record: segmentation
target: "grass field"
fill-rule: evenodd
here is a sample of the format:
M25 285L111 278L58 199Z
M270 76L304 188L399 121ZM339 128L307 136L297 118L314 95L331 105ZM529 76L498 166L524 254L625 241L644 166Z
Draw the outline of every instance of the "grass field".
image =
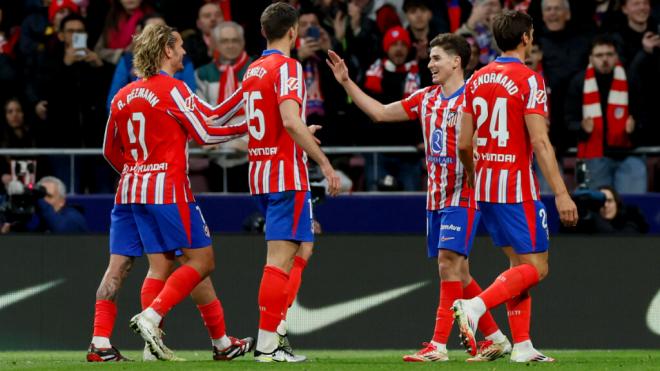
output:
M394 350L362 351L338 351L310 350L299 353L308 355L310 361L299 364L258 364L252 360L252 355L230 362L217 362L209 361L210 351L180 351L176 354L187 359L186 363L172 362L142 362L99 364L89 364L84 361L85 352L63 351L44 351L0 352L0 370L97 370L101 369L126 370L216 370L220 369L241 370L288 369L297 370L405 370L425 368L444 368L450 370L491 370L528 369L532 367L539 369L584 370L596 371L609 370L660 370L660 350L592 351L546 351L547 355L554 357L559 361L553 364L513 364L504 359L489 363L479 364L468 364L464 362L466 354L458 351L450 352L451 361L446 363L418 364L403 363L400 356L408 351ZM141 351L124 351L125 355L132 359L141 359Z

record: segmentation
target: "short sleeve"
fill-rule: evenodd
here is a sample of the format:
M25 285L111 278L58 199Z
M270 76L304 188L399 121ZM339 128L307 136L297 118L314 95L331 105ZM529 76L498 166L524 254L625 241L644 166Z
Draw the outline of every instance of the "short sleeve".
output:
M275 75L275 87L278 104L279 104L288 99L294 100L302 106L304 100L305 92L304 78L302 66L299 62L288 57L285 62L280 65Z
M474 116L472 101L473 97L473 93L471 87L471 83L474 76L474 74L467 82L465 86L463 104L462 102L461 110L462 112L467 113L473 116Z
M400 101L410 120L414 120L418 118L422 100L427 89L428 88L424 88L418 90L406 98Z
M525 106L524 113L525 115L532 114L538 114L544 117L548 117L547 100L547 95L543 78L539 74L535 73L527 79L527 81L523 84L523 103Z

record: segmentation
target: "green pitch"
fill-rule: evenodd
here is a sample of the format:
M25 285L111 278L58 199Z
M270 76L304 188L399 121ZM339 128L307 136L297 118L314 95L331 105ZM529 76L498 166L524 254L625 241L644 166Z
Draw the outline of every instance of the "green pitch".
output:
M317 370L407 370L425 368L455 370L528 370L530 366L539 369L580 370L598 371L609 370L625 371L632 370L660 370L660 350L592 351L547 351L546 354L559 360L554 364L512 364L504 359L489 363L477 364L468 364L464 362L467 357L465 353L457 351L450 352L451 361L446 363L417 364L403 363L400 356L408 351L397 350L359 351L339 351L309 350L299 352L311 358L308 362L297 364L258 364L252 360L252 355L230 362L217 362L209 361L210 351L180 351L176 354L189 360L184 363L148 362L139 362L104 364L89 364L84 362L85 352L60 351L8 352L0 352L0 370L174 370L190 369L201 370L261 370L270 369ZM122 353L132 359L140 359L142 351L127 351Z

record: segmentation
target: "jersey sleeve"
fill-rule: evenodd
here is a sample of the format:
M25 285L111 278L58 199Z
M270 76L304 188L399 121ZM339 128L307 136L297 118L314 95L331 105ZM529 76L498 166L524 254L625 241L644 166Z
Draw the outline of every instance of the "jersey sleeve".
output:
M410 120L416 120L419 116L419 112L423 96L427 90L427 88L423 88L418 90L408 97L400 101L402 105Z
M243 104L243 97L242 88L239 87L231 96L216 106L210 104L193 92L187 84L181 83L182 87L178 90L187 90L188 96L192 96L194 100L195 106L205 118L213 116L218 116L214 121L214 125L223 126L232 118L242 112Z
M523 87L523 95L524 113L525 115L532 114L538 114L544 117L548 117L547 101L547 97L544 80L539 74L535 73L530 76L525 83L521 84Z
M125 162L124 159L124 152L115 118L115 111L111 104L111 112L107 122L104 138L103 147L103 155L116 172L121 173Z
M247 133L247 123L244 121L235 125L228 125L226 124L231 116L222 123L222 117L214 122L217 126L209 126L206 121L210 117L206 113L211 112L204 109L200 99L189 90L186 86L174 85L170 91L171 102L167 108L168 114L175 118L193 138L198 144L213 144L222 143L243 135ZM234 95L239 95L236 91Z
M462 104L461 109L463 113L467 113L473 116L474 116L473 108L472 104L473 94L471 87L471 83L474 76L474 73L473 76L467 81L465 86L463 103Z
M305 93L304 78L302 66L298 61L289 58L275 71L274 82L278 105L284 101L290 99L295 101L302 106L303 104Z

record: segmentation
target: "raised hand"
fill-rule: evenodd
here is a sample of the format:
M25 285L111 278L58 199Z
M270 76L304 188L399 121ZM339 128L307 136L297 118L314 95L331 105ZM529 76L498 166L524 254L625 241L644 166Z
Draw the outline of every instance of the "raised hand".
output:
M343 59L338 56L334 51L330 50L328 52L329 59L326 59L326 62L331 69L333 73L336 80L341 84L350 80L349 76L348 69Z

